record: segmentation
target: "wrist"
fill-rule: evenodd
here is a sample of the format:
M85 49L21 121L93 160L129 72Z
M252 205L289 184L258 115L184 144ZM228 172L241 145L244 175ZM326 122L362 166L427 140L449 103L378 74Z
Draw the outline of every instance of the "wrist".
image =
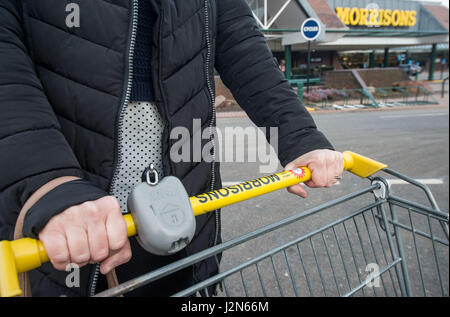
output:
M88 181L76 178L61 183L41 196L30 208L24 217L22 232L23 236L37 238L39 233L51 219L56 215L71 207L87 201L92 201L108 195L106 191L97 187Z
M23 237L22 232L24 219L27 213L31 207L45 195L52 190L58 186L67 182L79 179L81 178L74 176L63 176L54 179L50 181L43 185L34 192L25 202L20 212L16 222L14 233L14 239L18 239Z

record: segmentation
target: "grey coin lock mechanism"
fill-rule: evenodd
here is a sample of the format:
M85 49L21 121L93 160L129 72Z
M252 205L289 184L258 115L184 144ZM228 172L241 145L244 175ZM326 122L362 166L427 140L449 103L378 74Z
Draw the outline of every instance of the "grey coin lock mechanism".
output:
M153 170L155 177L155 181L151 183L148 170L147 172L147 181L139 184L135 186L128 198L128 210L131 214L138 233L137 240L144 249L149 252L158 255L169 255L177 252L181 250L189 244L193 237L196 229L196 220L190 202L189 197L182 183L178 178L171 176L165 177L159 181L155 170Z

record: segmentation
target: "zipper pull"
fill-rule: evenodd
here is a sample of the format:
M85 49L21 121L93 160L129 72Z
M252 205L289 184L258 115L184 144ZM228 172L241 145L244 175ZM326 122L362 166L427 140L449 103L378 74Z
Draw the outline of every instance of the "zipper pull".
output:
M156 169L153 164L151 162L148 168L147 167L143 174L143 179L144 177L145 174L145 179L142 180L145 181L148 185L155 186L159 183L159 175Z

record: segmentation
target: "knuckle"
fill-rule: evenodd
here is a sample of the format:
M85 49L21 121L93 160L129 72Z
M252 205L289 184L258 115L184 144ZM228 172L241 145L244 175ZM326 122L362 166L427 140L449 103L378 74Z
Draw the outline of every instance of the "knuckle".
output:
M84 214L85 215L89 218L89 221L91 221L95 223L101 222L103 218L102 215L101 211L95 203L91 201L87 201L89 202L85 202L81 205L83 206Z
M68 261L64 263L60 262L58 262L51 260L51 262L54 268L59 271L65 271L66 267L68 263Z
M87 201L83 203L82 202L81 206L84 210L89 212L93 214L97 213L98 211L98 209L95 203L91 201Z
M314 186L314 183L311 179L310 181L303 183L307 186L310 187L310 188Z
M43 243L46 249L48 256L52 262L59 263L59 264L69 262L69 252L66 243L64 235L60 232L55 230L49 229L46 228L39 236L39 238Z
M113 196L106 196L102 198L101 198L104 202L109 210L112 211L120 211L120 205L118 200Z
M74 206L65 210L63 214L60 215L62 216L61 218L64 218L63 222L66 223L71 223L74 221L78 219L80 210L78 206ZM61 219L59 218L58 218L59 221Z
M51 260L53 263L60 264L60 265L68 263L69 259L67 252L63 252L58 252L53 255L52 254Z
M88 221L93 223L94 225L98 225L102 222L103 218L101 213L99 211L91 210L87 212L88 220Z
M126 243L128 238L125 236L119 236L121 237L117 237L114 241L111 242L110 248L114 251L120 250L120 249L124 247Z
M74 262L78 264L81 263L85 263L89 261L90 259L90 254L86 253L81 253L83 254L78 254L72 255L71 260Z
M128 248L127 248L122 252L121 257L122 263L125 263L131 260L132 254L130 249Z
M100 262L107 258L109 255L109 250L105 249L107 248L103 248L91 253L91 260L95 262Z
M60 217L60 215L57 216L51 219L44 229L44 230L48 229L51 233L52 231L54 236L55 235L58 234L55 232L59 231L65 227L67 222L65 222L63 217Z
M311 171L313 174L314 175L316 171L316 170L320 169L320 162L316 160L312 161L308 166L308 167Z
M58 215L54 217L49 220L49 221L41 231L39 234L39 239L41 240L48 241L52 241L59 233L61 228L63 228L63 223L59 221Z
M325 166L326 165L328 160L327 156L322 154L319 159L319 163L321 167Z
M315 185L318 187L326 187L327 183L327 182L323 177L319 177L321 178L317 179L317 181L315 181Z

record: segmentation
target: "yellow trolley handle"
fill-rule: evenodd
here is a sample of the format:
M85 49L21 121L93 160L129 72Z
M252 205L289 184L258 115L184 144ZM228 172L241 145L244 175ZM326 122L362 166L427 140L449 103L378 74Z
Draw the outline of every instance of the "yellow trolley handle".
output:
M301 167L296 169L287 171L234 185L206 193L190 197L190 202L195 216L203 214L229 205L255 197L300 183L309 181L311 178L311 171L306 167ZM44 263L48 262L49 259L42 242L38 240L29 238L25 238L12 241L0 241L0 296L4 297L21 296L22 292L19 286L18 278L17 274L23 273L39 267ZM353 173L361 177L365 178L387 167L386 165L362 156L348 151L343 153L344 161L344 169ZM124 215L127 226L127 230L128 238L137 234L135 225L130 214Z

